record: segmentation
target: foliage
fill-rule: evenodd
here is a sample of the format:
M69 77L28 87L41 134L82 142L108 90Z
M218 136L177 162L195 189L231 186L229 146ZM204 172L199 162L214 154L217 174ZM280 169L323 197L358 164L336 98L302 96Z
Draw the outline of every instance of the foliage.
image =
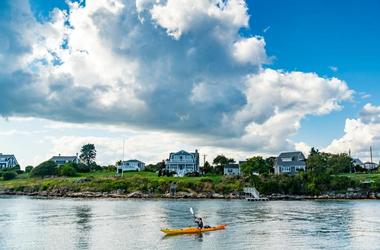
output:
M94 144L86 144L82 146L81 150L80 159L85 162L87 166L92 165L90 164L95 163L96 155L96 150Z
M207 160L204 164L203 169L203 173L206 174L210 173L214 170L213 169L209 162Z
M30 174L31 177L39 177L52 176L57 174L57 166L55 162L51 161L46 161L40 164L31 171Z
M162 161L160 162L159 162L155 164L150 164L146 166L145 167L145 171L152 172L156 172L161 170L165 168L165 163L166 162Z
M235 160L231 158L228 158L223 155L218 155L213 161L214 167L214 171L212 172L219 174L223 174L223 167L227 164L236 162L235 161Z
M68 163L67 163L63 165L58 168L58 175L63 176L72 177L77 175L77 172L75 168L72 164Z
M190 173L186 173L185 176L190 177L198 177L201 175L197 172L192 172Z
M261 156L257 156L249 159L244 163L243 163L241 167L241 171L244 176L252 178L253 174L256 173L262 174L265 173L269 173L270 169L270 166L266 160L264 160Z
M32 171L33 167L34 166L26 166L25 168L25 172L28 173L30 173Z
M83 173L87 173L91 171L91 167L92 166L81 163L78 164L74 163L68 163L73 165L72 166L78 171L76 172Z
M16 178L17 174L16 172L4 172L2 176L3 178L3 180L11 180Z

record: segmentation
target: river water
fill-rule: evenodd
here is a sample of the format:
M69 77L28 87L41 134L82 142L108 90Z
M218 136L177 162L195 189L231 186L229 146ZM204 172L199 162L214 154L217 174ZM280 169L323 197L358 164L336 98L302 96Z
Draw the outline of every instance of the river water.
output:
M249 202L242 200L123 200L99 199L90 200L76 199L41 199L26 197L0 197L0 249L104 249L108 250L119 249L380 249L380 201L287 201ZM228 224L227 230L206 233L199 235L184 235L165 237L159 228L178 228L192 225L193 221L189 210L192 206L197 214L205 219L205 225Z

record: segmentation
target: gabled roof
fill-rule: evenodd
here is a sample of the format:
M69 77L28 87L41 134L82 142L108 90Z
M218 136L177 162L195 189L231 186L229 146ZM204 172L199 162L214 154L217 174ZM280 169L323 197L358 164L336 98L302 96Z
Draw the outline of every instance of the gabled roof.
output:
M0 157L8 158L15 157L15 155L13 154L4 154L0 153Z
M305 165L306 165L305 160L306 160L305 157L302 152L298 151L294 151L296 152L284 152L279 155L276 159L276 165L286 166ZM283 161L283 159L293 159L290 161ZM299 160L300 157L303 160Z
M50 160L54 161L57 160L63 160L67 161L65 160L70 160L72 161L77 159L77 156L53 156Z
M132 159L130 160L124 161L125 163L134 162L141 163L145 163L136 159Z
M224 165L224 168L239 168L240 167L239 164L231 164L233 163Z

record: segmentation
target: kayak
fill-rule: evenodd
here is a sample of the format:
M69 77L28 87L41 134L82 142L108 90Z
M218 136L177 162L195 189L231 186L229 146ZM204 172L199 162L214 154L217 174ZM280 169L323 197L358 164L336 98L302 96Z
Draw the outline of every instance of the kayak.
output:
M161 229L162 232L168 235L185 234L200 233L204 232L208 232L212 231L221 230L225 229L227 225L217 225L217 226L206 228L204 228L200 229L195 227L191 227L179 229Z

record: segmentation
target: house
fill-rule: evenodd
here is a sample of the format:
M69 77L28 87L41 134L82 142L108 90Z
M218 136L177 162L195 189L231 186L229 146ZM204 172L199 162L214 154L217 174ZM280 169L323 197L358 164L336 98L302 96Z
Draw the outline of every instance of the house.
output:
M66 163L70 163L70 162L79 164L80 160L77 153L76 156L62 156L59 154L58 156L54 156L49 160L54 162L59 166L64 165Z
M362 168L364 168L364 166L363 162L358 158L354 159L353 160L353 164L355 167L358 166Z
M128 171L140 171L144 170L145 166L145 163L141 161L134 159L132 160L123 161L115 167L117 167L117 173L120 174L123 172Z
M4 154L0 153L0 169L7 168L12 168L19 164L18 163L14 155L12 154Z
M367 170L372 170L377 169L379 165L373 162L365 162L362 167Z
M306 159L303 153L298 151L296 152L285 152L280 154L276 159L274 167L275 173L276 174L286 174L293 175L295 174L301 170L305 171L306 169Z
M238 164L233 164L232 163L224 165L224 175L233 175L235 176L240 175L240 165Z
M197 172L199 173L199 155L198 150L194 150L196 151L194 153L190 153L183 150L180 151L175 153L170 153L169 158L170 159L166 160L165 169L169 171L170 172L176 172L178 176L183 176L188 173Z

